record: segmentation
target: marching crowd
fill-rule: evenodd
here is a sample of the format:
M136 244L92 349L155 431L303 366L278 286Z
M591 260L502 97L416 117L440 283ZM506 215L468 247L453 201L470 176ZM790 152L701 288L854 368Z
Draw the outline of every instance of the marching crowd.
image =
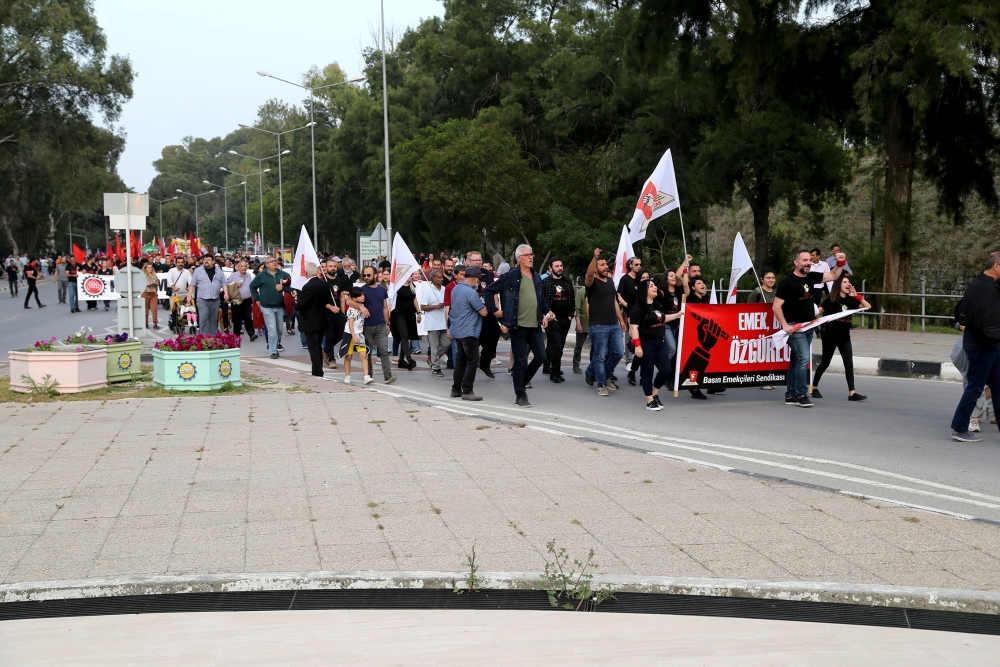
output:
M488 263L477 250L458 258L446 254L418 256L419 269L398 288L394 307L389 300L391 262L379 257L360 269L350 257L327 256L305 265L308 282L297 291L278 257L216 253L198 257L149 255L135 262L147 280L142 289L147 327L159 328L159 306L170 312L170 328L177 332L245 332L252 341L263 335L272 359L284 352L282 338L298 331L300 346L309 351L313 376L344 363L345 382L352 383L351 366L357 355L364 385L374 382L376 359L386 385L396 381L392 366L413 371L426 344L426 362L435 378L451 374L451 397L471 401L482 400L475 390L477 374L494 381L499 340L510 342L509 368L516 406L531 407L528 392L538 371L554 384L565 382L563 353L569 332L576 333L570 366L602 398L619 391L618 364L624 359L627 384L641 386L647 411L662 410L661 390L674 391L682 303L705 304L711 300L701 268L690 255L679 265L654 276L637 257L627 260L627 270L615 286L612 267L597 247L580 286L567 277L562 260L551 257L542 275L536 270L533 248L522 243L509 264L498 254ZM788 338L789 356L784 403L808 409L820 397L819 383L838 351L844 364L849 402L867 400L855 387L850 318L830 321L818 330L823 354L809 381L812 331L798 329L817 317L870 306L851 281L852 271L838 245L825 260L818 249L794 253L793 271L779 281L773 269L763 269L748 302L769 304ZM981 418L995 420L1000 394L1000 258L1000 251L989 256L984 273L973 280L955 311L956 324L965 331L953 357L966 380L966 390L953 418L953 439L974 442ZM41 308L36 283L47 269L57 282L59 302L80 313L76 284L85 275L114 275L123 267L109 259L90 256L80 265L72 254L45 259L9 256L4 264L13 298L21 281L27 282L26 309L32 294ZM688 389L693 400L708 400L705 391ZM581 355L590 340L588 363L584 367ZM707 389L708 395L725 392L725 388Z

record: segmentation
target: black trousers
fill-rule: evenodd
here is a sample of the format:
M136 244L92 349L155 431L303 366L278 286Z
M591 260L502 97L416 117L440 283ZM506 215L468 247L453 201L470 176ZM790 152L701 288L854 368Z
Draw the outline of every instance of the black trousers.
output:
M813 386L818 386L820 379L831 363L835 351L839 350L844 365L847 384L850 391L855 391L852 344L849 330L840 333L836 330L841 327L832 327L827 326L822 339L822 359L815 372Z
M301 332L305 337L312 368L311 372L313 376L320 377L324 377L322 349L322 344L321 346L323 331L307 332Z
M335 314L327 311L327 329L324 336L324 349L327 355L331 360L336 358L336 349L343 339L344 330L346 325L346 315L342 312Z
M550 376L554 375L557 376L562 375L561 368L561 360L571 321L569 318L557 318L554 320L550 321L546 329L546 353L547 361L546 366L548 367Z
M230 303L224 299L220 299L219 303L220 307L220 312L222 316L223 329L230 329Z
M485 370L489 370L493 359L496 358L498 343L501 333L499 322L496 319L495 315L489 314L483 318L482 327L479 339L481 351L479 366Z
M473 386L480 359L479 340L475 337L457 338L457 358L455 364L453 379L453 391L460 391L467 394L473 392Z
M32 293L35 296L36 304L41 305L38 291L35 280L28 280L28 288L24 304L26 306L28 306Z
M8 279L10 287L11 295L16 297L18 293L18 278Z
M517 327L510 331L511 352L514 357L514 364L512 370L513 383L516 396L526 396L525 385L529 383L537 371L545 362L547 358L544 346L543 330L538 327ZM526 359L529 351L533 354L533 358L529 365Z
M252 299L245 299L239 304L231 304L233 325L233 330L236 335L241 335L242 330L245 329L248 335L254 333L252 314Z

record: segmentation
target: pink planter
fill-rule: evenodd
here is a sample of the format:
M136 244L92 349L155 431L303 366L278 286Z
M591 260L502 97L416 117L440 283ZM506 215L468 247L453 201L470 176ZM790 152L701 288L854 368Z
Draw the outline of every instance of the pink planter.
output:
M30 393L31 387L21 376L27 376L40 385L44 384L46 375L59 383L55 389L60 393L77 393L107 386L107 353L104 348L84 350L80 352L72 351L46 352L12 350L8 353L10 364L10 386L12 390L23 393Z

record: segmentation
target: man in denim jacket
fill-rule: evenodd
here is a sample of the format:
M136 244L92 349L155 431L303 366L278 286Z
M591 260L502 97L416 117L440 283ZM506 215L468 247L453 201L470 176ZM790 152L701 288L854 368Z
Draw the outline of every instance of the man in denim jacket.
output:
M516 398L515 405L522 407L531 407L525 390L530 387L530 380L546 360L545 343L543 330L554 316L543 296L540 276L533 268L533 252L530 246L522 244L514 251L518 269L507 272L486 288L485 293L489 296L485 300L487 309L498 318L502 334L509 335L514 363L512 374ZM500 309L496 309L494 294L500 296ZM533 357L531 364L526 363L529 347ZM532 280L530 286L525 280Z

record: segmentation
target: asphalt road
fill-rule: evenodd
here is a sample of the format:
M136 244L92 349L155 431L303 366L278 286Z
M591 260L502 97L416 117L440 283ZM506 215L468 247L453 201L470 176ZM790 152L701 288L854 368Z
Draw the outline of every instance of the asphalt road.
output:
M478 375L475 390L486 399L478 404L449 399L450 379L433 378L421 357L417 371L402 371L399 381L385 388L378 381L373 388L468 413L523 422L530 428L548 429L558 434L609 441L692 462L692 466L707 465L784 478L962 515L1000 521L1000 433L995 426L986 427L982 444L951 442L949 424L963 387L957 383L858 376L857 389L870 397L866 403L849 403L843 375L829 374L823 380L824 399L816 399L812 410L783 405L783 390L735 389L695 402L683 391L679 398L666 397L663 412L645 411L641 388L626 385L624 369L619 372L620 389L605 399L566 367L568 381L555 386L539 373L529 394L533 407L527 410L515 407L511 380L500 367L495 381ZM0 344L11 350L51 335L63 337L86 324L98 334L116 330L116 308L70 314L68 306L56 304L56 286L48 283L40 288L44 310L23 310L23 299L0 294ZM288 350L278 363L294 373L309 370L297 336L284 341ZM245 339L245 356L265 355L262 338L252 344ZM161 338L170 334L164 329L149 333ZM342 373L327 373L330 379L342 379ZM506 360L506 346L501 346L501 357Z
M413 372L393 370L402 375L394 385L384 387L377 371L374 389L471 414L523 422L530 428L549 429L555 434L608 441L691 462L693 466L705 465L782 478L967 517L1000 520L1000 433L995 425L985 429L983 443L969 444L950 441L950 420L963 388L958 383L858 376L857 388L870 397L865 403L848 403L844 375L830 374L823 379L824 399L816 399L812 409L785 406L782 387L769 392L758 388L732 389L703 401L693 401L685 391L677 398L667 395L663 412L646 412L641 388L626 385L624 369L619 369L620 388L609 397L601 397L566 367L568 381L556 386L539 373L529 394L532 409L514 407L512 383L502 367L493 381L478 374L474 390L485 398L480 404L449 398L451 379L432 378L422 358ZM309 372L303 350L291 348L278 362L290 371ZM329 378L342 379L342 373L328 373Z

